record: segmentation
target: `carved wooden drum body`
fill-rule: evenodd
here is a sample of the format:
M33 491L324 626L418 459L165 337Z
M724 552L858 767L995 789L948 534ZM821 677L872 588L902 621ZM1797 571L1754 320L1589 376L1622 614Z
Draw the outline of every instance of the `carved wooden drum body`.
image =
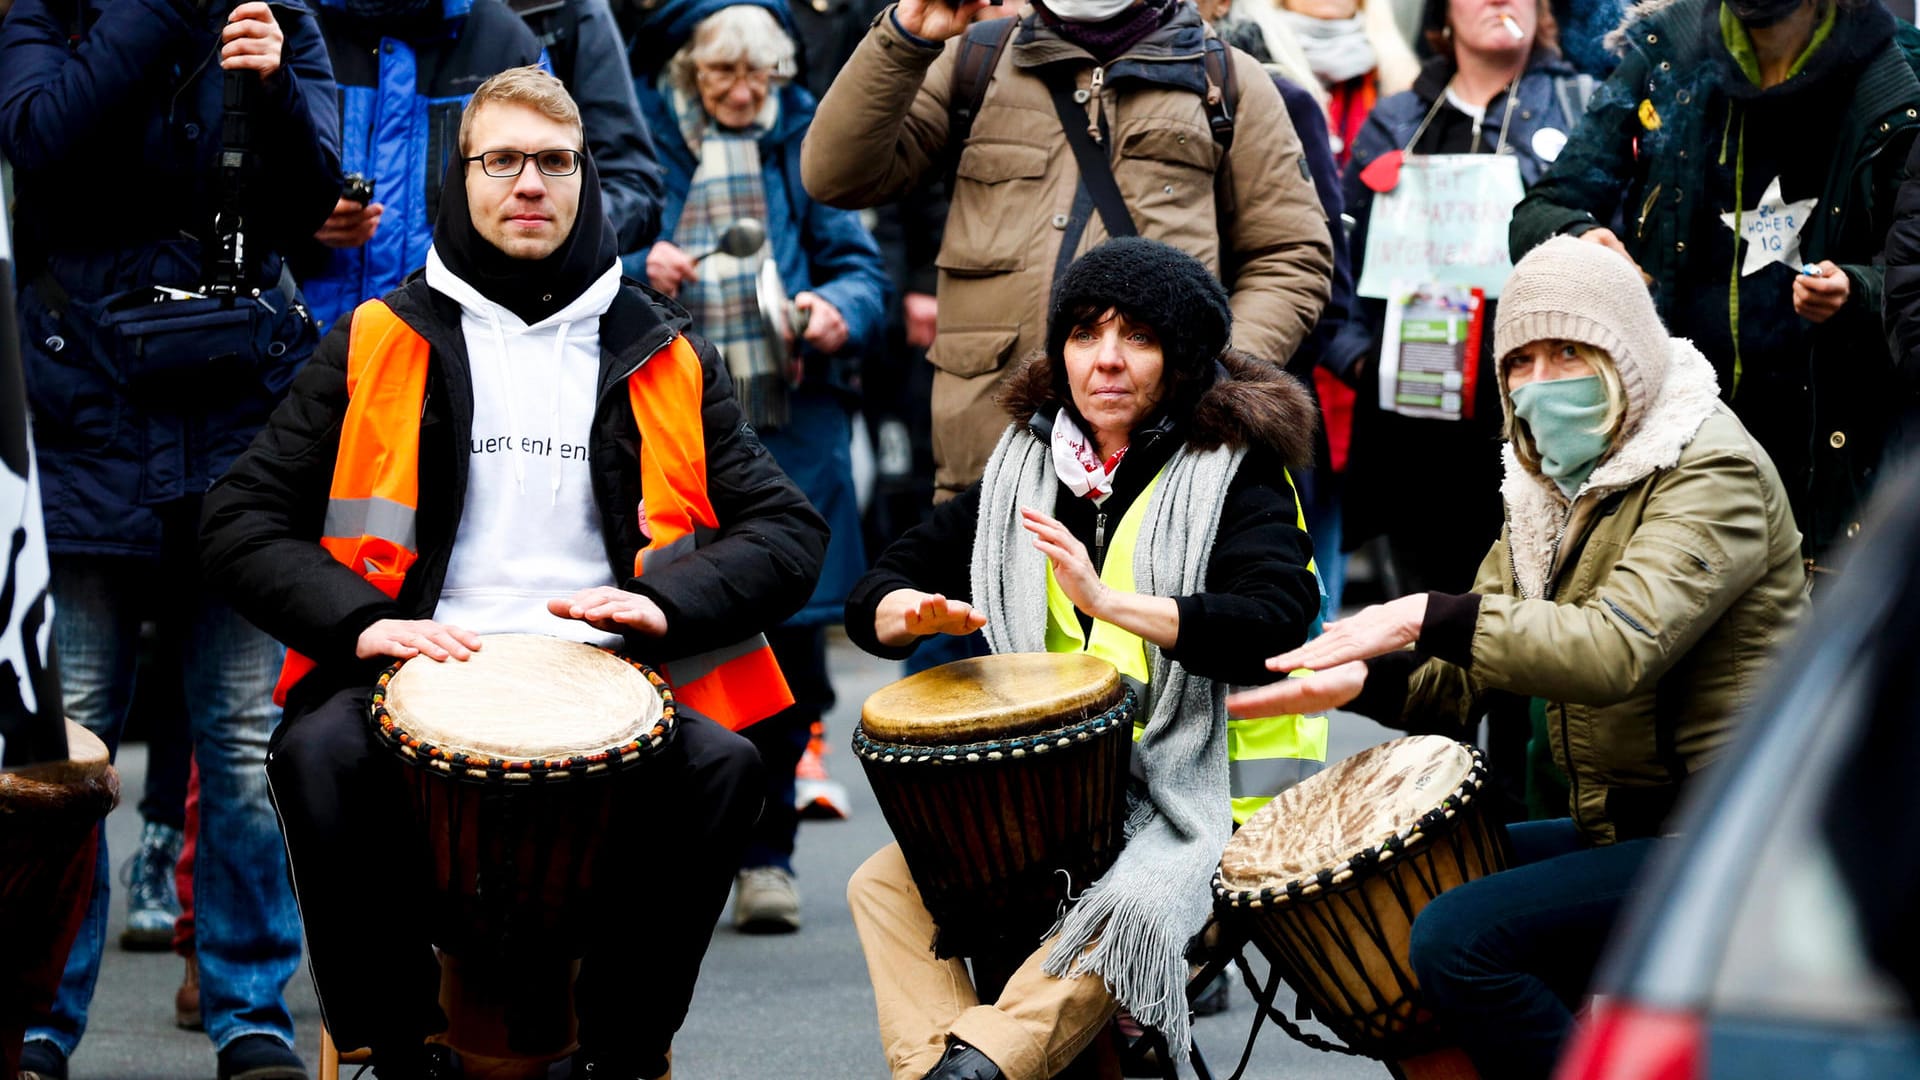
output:
M897 681L868 698L853 744L940 934L937 946L940 955L979 955L1023 942L1028 951L1054 920L1064 899L1083 890L1110 867L1122 844L1135 698L1110 663L1084 654L995 655L958 661Z
M661 678L649 669L592 646L535 635L489 635L466 662L414 658L387 670L376 689L371 710L377 736L406 762L417 833L436 910L426 914L437 944L456 952L520 953L532 949L550 955L579 956L605 924L595 918L589 902L608 846L616 801L643 780L630 774L669 742L676 728L672 695Z
M1437 735L1392 740L1342 761L1289 789L1256 814L1229 842L1213 885L1224 915L1246 919L1256 942L1321 1019L1355 1049L1389 1061L1432 1050L1443 1041L1420 1002L1408 958L1411 926L1424 906L1445 890L1506 868L1507 844L1504 827L1488 815L1481 793L1487 778L1477 749Z

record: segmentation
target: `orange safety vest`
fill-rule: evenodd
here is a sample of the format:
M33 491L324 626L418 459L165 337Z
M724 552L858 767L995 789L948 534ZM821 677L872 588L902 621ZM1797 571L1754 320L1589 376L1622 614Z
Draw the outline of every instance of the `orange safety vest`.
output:
M352 315L347 364L348 407L343 423L320 546L390 597L397 597L409 569L417 559L415 520L418 505L419 423L425 399L430 344L378 299L362 303ZM684 336L677 336L627 377L630 405L640 436L641 491L649 542L635 559L635 577L656 571L698 548L698 530L715 530L721 524L708 496L702 411L704 377L699 357ZM794 698L763 634L757 634L736 644L674 661L661 669L679 702L732 729L740 730L792 705ZM276 703L315 666L307 657L289 650L274 696Z

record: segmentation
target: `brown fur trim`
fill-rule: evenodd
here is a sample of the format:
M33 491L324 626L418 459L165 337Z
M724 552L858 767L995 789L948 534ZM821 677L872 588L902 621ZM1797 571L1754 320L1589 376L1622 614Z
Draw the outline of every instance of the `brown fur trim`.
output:
M1184 422L1189 447L1204 450L1223 445L1257 445L1276 453L1290 469L1310 466L1319 410L1300 381L1269 363L1233 349L1221 358L1231 378L1216 382L1199 400L1193 415ZM1001 407L1017 424L1027 424L1040 409L1056 404L1045 353L1035 352L1019 363L997 395Z

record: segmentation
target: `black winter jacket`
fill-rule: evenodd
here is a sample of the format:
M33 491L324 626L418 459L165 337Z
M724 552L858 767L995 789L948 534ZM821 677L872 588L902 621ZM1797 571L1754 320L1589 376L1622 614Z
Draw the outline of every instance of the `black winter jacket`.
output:
M1622 241L1648 275L1663 319L1676 335L1694 339L1718 370L1722 393L1782 472L1808 557L1819 558L1833 543L1854 533L1881 462L1883 443L1900 398L1880 319L1883 271L1879 262L1907 149L1920 127L1920 81L1913 72L1920 31L1895 21L1878 3L1841 7L1831 36L1793 79L1764 93L1739 77L1718 28L1719 0L1644 0L1609 41L1625 54L1549 173L1516 209L1509 235L1514 259L1558 233L1576 235L1623 216ZM1735 208L1718 188L1739 165L1743 115L1749 154L1760 157L1744 174L1747 188L1759 187L1779 168L1786 197L1819 199L1799 238L1801 262L1832 261L1848 275L1852 295L1839 313L1817 327L1792 316L1789 271L1776 267L1734 280L1730 232L1719 216ZM1733 280L1747 281L1740 310L1742 368L1737 391L1727 291ZM1812 167L1819 179L1800 193L1790 181ZM1752 293L1765 274L1777 288L1763 303Z
M355 659L359 633L380 618L429 618L435 609L459 528L468 477L473 398L459 305L417 278L385 298L393 312L430 342L430 370L421 424L417 560L393 601L318 546L348 398L345 373L349 319L328 335L260 436L207 496L202 522L203 566L208 581L239 613L319 666L299 687L301 700L357 683L370 686L383 662ZM630 636L627 646L636 659L657 664L733 642L777 624L802 606L814 586L828 538L824 522L741 418L724 362L710 343L690 336L706 371L703 410L708 491L722 527L693 554L639 579L630 576L636 555L646 542L640 531L639 435L628 401L625 378L688 326L686 313L652 291L628 281L600 323L602 362L588 453L609 565L622 588L652 598L667 616L669 631L663 639Z
M1138 435L1114 474L1115 489L1100 508L1059 486L1053 514L1084 544L1099 570L1106 554L1096 540L1097 517L1104 517L1108 536L1134 501L1177 451L1188 445L1249 444L1249 452L1229 486L1207 568L1206 591L1175 598L1180 616L1179 639L1165 654L1198 676L1234 685L1264 684L1275 677L1264 669L1264 659L1302 644L1320 609L1319 586L1309 567L1312 541L1297 525L1297 502L1284 470L1306 466L1318 410L1296 379L1274 371L1271 365L1237 354L1228 358L1232 373L1204 397L1197 417L1178 424L1163 419ZM895 589L910 588L972 602L971 560L983 482L976 481L889 547L848 597L845 625L850 639L868 652L891 659L911 655L919 642L900 649L882 645L874 633L879 602ZM1036 356L1011 378L1002 399L1011 414L1041 440L1048 441L1059 404L1051 399L1044 357ZM1223 384L1263 384L1268 394L1235 398ZM1092 620L1081 612L1082 632L1089 632ZM1239 430L1223 431L1223 420Z

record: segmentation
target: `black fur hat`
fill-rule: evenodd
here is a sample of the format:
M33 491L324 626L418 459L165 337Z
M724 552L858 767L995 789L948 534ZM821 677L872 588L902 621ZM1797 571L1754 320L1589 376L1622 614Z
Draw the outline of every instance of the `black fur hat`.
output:
M1211 383L1216 361L1230 343L1232 319L1227 290L1199 260L1167 244L1134 236L1108 240L1071 264L1054 289L1050 305L1045 354L1056 361L1063 356L1063 345L1074 327L1113 309L1152 329L1159 338L1169 383Z

